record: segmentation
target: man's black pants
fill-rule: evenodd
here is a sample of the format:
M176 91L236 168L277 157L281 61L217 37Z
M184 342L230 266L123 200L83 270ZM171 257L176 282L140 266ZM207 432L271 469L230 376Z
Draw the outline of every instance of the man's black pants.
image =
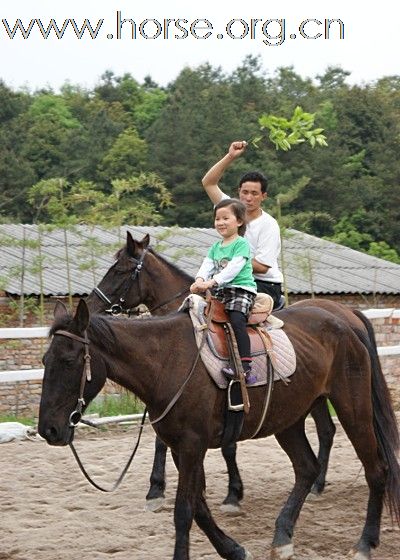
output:
M274 304L275 309L279 304L280 299L282 294L282 286L280 283L276 283L255 279L257 286L257 293L265 293L269 295L273 298Z

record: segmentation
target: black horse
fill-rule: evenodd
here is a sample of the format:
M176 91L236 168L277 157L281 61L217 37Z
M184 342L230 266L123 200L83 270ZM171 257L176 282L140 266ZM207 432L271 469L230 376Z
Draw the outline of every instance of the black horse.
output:
M127 312L143 302L154 315L162 315L178 309L184 298L189 292L189 287L195 279L166 260L149 247L150 238L146 234L141 241L136 241L128 231L126 246L119 250L116 256L116 262L112 265L98 285L87 298L87 303L92 313L104 313L107 309L114 313ZM326 401L319 399L310 412L316 424L319 442L318 459L321 466L320 472L312 488L313 493L318 494L322 492L325 486L329 457L336 429L328 409ZM313 299L299 302L295 306L317 306L333 313L343 319L356 333L360 332L369 337L376 359L379 365L372 325L361 313L353 311L343 305L328 300ZM165 486L165 466L167 447L160 439L156 437L154 462L150 478L150 487L146 497L147 508L154 511L163 506ZM228 486L228 493L221 507L224 512L237 513L240 509L239 503L243 497L243 486L236 460L236 444L225 446L221 450L227 465L229 481Z
M251 558L250 554L217 526L206 504L204 459L207 449L220 446L226 393L215 385L199 358L190 318L183 312L135 321L90 315L85 301L81 300L73 318L61 303L56 306L55 321L51 329L52 341L44 357L44 374L39 416L39 432L51 445L65 445L72 441L74 432L71 420L80 404L84 407L99 393L108 377L136 394L146 405L157 434L170 447L179 475L174 517L176 534L174 560L189 560L189 532L194 519L207 536L221 558L229 560L243 560ZM394 518L400 525L400 469L396 455L399 441L398 430L385 379L376 364L368 339L363 344L346 323L325 310L309 307L292 307L281 312L286 331L294 346L297 357L297 367L289 386L276 381L271 405L256 438L273 434L292 462L295 474L295 484L276 521L271 556L274 560L287 560L294 557L293 535L295 524L305 499L321 468L305 436L305 418L318 399L330 397L341 422L363 466L369 489L368 507L363 531L351 554L354 560L369 560L372 549L379 544L380 524L384 497ZM240 440L251 438L257 430L263 410L265 388L256 386L249 388L251 407L245 420ZM92 366L91 378L87 380L88 344Z

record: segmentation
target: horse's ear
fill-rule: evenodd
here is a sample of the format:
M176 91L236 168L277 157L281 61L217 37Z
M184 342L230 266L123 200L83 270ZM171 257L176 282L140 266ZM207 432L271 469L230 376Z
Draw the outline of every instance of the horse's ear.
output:
M150 240L150 235L148 234L146 234L141 241L142 248L145 249L149 246Z
M127 252L129 256L134 258L136 257L137 249L137 241L134 239L129 231L127 231Z
M60 300L57 300L55 305L54 312L54 318L57 320L62 318L69 314L68 310L64 303Z
M77 331L82 334L87 328L89 324L90 314L86 301L84 299L80 299L73 321Z
M150 242L150 235L146 234L140 242L134 239L129 231L127 231L127 252L130 257L136 258L140 255L142 250L147 248Z

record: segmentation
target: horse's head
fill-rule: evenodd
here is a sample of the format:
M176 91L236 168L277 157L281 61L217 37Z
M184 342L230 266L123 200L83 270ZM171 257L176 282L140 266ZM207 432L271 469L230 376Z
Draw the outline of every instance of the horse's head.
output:
M65 306L59 301L56 305L54 314L55 319L49 334L53 336L49 347L43 358L44 368L44 374L39 414L39 433L51 445L65 445L72 441L74 432L73 427L78 422L83 411L91 400L97 395L104 385L106 378L106 368L99 354L95 355L91 352L87 331L90 319L89 311L85 301L80 299L75 315L69 314Z
M136 241L128 231L127 233L127 241L125 246L118 251L115 262L107 272L98 285L89 295L86 300L91 312L100 313L108 311L114 314L118 314L126 310L137 306L141 303L145 302L147 295L147 291L146 284L143 280L142 268L144 267L144 260L148 249L150 238L147 233L141 241Z

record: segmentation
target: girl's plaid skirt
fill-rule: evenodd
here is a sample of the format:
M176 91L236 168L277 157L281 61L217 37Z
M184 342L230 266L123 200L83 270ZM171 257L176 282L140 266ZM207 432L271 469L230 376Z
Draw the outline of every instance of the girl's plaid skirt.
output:
M213 296L224 304L226 311L238 311L243 313L247 317L248 317L253 306L256 296L256 294L242 288L234 287L223 287L213 291Z

